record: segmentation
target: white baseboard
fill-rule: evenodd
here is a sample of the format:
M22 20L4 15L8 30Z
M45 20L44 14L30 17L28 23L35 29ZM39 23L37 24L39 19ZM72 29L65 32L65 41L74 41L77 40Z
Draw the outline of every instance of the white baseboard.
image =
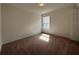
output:
M4 44L14 41L25 38L30 36L35 35L41 32L35 32L27 34L26 34L18 37L12 40L1 43Z

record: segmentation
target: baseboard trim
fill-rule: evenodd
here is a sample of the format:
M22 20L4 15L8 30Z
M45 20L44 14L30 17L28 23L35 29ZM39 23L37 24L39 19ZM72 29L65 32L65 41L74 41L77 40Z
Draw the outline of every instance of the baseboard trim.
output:
M41 33L37 33L35 34L22 38L12 41L2 44L2 46L10 43L15 42L26 38L36 35Z
M42 32L43 33L51 35L62 38L68 40L69 40L79 45L79 41L73 40L70 38L57 35L48 33Z

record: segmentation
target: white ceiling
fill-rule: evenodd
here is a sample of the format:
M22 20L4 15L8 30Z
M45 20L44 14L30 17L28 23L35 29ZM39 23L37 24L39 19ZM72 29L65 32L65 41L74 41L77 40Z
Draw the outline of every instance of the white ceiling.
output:
M33 12L42 14L45 13L56 10L62 8L73 5L75 4L69 3L44 3L46 4L42 7L38 6L38 3L11 3L7 5L12 5L16 7L21 8L25 10L32 11Z

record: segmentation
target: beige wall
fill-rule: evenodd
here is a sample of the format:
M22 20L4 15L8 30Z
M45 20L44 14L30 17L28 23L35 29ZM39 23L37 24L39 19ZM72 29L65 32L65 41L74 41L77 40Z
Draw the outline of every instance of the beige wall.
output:
M2 22L3 26L2 24L3 28L2 26L3 32L3 41L2 39L3 43L4 44L12 41L16 41L15 40L27 37L31 35L33 35L41 32L41 18L40 20L41 16L42 15L34 13L27 11L17 8L13 7L15 6L6 5L8 4L3 4L2 7L2 20L3 18Z
M1 51L2 40L1 42L2 38L2 30L1 32L2 27L1 26L2 26L1 21L1 3L0 5L0 49Z
M79 33L79 8L78 8L78 33ZM79 35L79 34L78 34Z
M51 23L50 28L51 26L50 31L50 33L53 34L65 37L72 38L74 37L72 37L73 35L74 28L73 30L74 26L73 28L74 24L73 25L74 17L74 7L72 6L71 6L57 10L44 14L42 15L45 16L49 15L51 18Z
M78 35L77 33L78 37L78 41L79 39L79 7L78 10Z

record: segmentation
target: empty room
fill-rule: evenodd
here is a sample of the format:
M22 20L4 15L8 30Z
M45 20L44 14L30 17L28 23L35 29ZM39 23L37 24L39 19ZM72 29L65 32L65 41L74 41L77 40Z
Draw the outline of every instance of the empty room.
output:
M79 4L75 3L0 3L0 55L78 55L79 53Z

